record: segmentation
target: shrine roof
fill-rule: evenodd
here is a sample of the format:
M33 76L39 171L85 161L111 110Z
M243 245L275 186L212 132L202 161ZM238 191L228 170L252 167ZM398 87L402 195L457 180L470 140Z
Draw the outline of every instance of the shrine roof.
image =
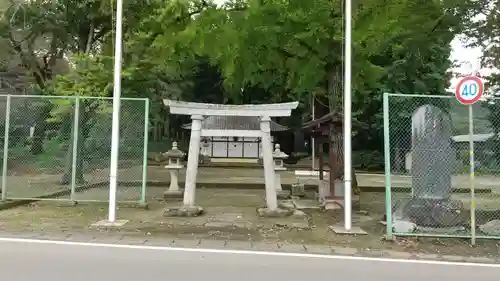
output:
M202 129L219 130L260 130L260 118L253 116L207 116L202 122ZM279 124L271 120L270 124L271 126L271 131L284 131L288 130L288 127ZM191 129L191 123L183 125L182 126L183 129Z

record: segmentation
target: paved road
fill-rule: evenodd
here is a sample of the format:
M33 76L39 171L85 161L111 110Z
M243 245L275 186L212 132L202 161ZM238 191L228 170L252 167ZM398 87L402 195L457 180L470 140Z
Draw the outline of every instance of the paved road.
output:
M306 257L256 255L228 253L208 253L142 249L134 249L69 245L21 243L1 241L0 246L0 277L2 281L57 281L61 280L82 281L163 281L167 280L178 281L251 281L260 280L279 281L284 280L288 281L333 280L380 281L395 280L416 281L443 280L466 281L475 280L488 281L499 280L500 268L453 265L404 263L370 260L334 259Z

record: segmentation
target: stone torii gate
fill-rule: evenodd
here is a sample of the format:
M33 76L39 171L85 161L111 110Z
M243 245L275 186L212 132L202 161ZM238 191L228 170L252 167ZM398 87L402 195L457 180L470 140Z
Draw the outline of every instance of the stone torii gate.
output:
M196 184L199 158L201 137L257 137L261 138L263 159L267 210L272 212L278 209L277 195L274 183L275 179L275 175L273 159L273 149L271 139L271 127L270 125L271 117L279 117L290 116L292 110L298 108L298 102L255 105L248 104L244 105L234 105L212 104L178 101L166 99L164 101L165 106L169 107L171 114L186 115L190 115L192 120L185 182L183 203L180 212L173 212L180 216L195 216L202 213L203 209L195 204L195 198ZM206 129L202 130L202 122L206 116L248 116L260 118L260 130L228 130Z

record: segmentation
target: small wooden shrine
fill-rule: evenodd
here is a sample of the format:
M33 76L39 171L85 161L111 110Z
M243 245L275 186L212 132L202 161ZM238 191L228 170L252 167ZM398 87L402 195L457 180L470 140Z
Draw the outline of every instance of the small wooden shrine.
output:
M313 120L302 125L302 130L306 131L315 141L315 145L314 150L318 151L319 161L319 176L320 180L324 179L325 164L329 167L328 180L329 195L327 195L324 199L326 205L330 201L334 201L334 203L343 205L344 196L335 193L335 181L343 180L344 172L343 166L344 162L343 135L343 115L334 112L330 112L320 118ZM358 187L356 176L353 170L352 181L352 188L354 196L352 196L352 201L358 201L360 191ZM326 164L324 157L325 153L324 149L326 144L328 144L328 158ZM353 121L353 126L361 126L361 123Z

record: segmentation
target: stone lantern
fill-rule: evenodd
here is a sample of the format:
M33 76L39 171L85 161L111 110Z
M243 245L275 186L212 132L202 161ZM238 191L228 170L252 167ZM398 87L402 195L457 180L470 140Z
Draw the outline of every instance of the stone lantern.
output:
M282 189L281 178L281 173L287 170L284 166L284 159L288 158L288 155L280 150L280 146L279 144L275 144L275 149L273 153L274 166L275 174L275 185L277 196L280 199L288 199L290 196L290 194Z
M164 167L169 170L170 174L170 185L168 189L164 193L164 198L183 198L183 193L179 187L178 180L179 170L183 168L183 166L181 163L181 159L184 157L185 153L178 149L177 142L172 142L172 149L163 154L168 158L168 164Z

